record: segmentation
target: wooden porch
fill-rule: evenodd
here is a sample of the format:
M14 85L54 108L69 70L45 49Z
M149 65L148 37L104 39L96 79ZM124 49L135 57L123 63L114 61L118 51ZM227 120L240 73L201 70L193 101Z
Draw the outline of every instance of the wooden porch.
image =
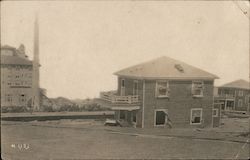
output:
M138 95L134 95L122 96L117 95L117 91L110 91L106 92L101 92L100 94L100 98L113 104L139 104L139 97Z

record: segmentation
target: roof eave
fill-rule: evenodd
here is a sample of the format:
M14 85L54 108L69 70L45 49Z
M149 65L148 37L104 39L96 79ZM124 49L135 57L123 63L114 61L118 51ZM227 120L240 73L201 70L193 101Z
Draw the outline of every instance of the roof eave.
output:
M115 73L113 74L120 77L129 78L143 79L148 80L163 79L178 80L213 80L218 79L220 78L216 76L212 77L151 77L139 76L125 75L117 73Z

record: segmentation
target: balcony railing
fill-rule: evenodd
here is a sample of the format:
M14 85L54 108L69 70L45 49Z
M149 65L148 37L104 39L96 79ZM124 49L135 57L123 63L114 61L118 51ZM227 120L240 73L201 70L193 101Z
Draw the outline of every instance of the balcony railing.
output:
M104 100L108 101L115 104L134 104L139 103L139 97L140 96L136 95L120 96L115 94L118 92L114 91L111 91L107 92L101 92L100 94L100 98Z
M231 94L220 94L215 96L219 98L230 99L234 99L235 97L235 95Z

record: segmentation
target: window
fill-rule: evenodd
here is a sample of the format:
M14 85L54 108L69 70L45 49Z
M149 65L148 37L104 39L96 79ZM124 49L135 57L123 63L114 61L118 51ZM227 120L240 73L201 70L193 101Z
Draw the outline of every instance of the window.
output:
M156 83L156 97L168 97L169 95L169 85L167 81L160 81Z
M238 102L238 107L242 107L242 99L239 99Z
M202 118L202 109L200 108L194 108L196 109L191 109L191 115L190 124L201 124Z
M193 96L198 97L202 97L203 95L204 84L203 81L193 81L192 86L192 92Z
M155 124L154 122L155 126L164 126L166 124L167 120L167 110L165 109L158 109L156 110L155 111Z
M125 87L125 80L123 79L121 79L121 87Z
M121 94L120 92L121 96L125 96L125 80L123 79L121 79Z
M26 102L26 95L25 94L21 94L20 96L19 94L19 101L22 102Z
M243 96L243 91L241 90L239 90L238 94L239 96Z
M249 102L249 95L246 95L245 98L245 104L248 104Z
M135 80L133 86L133 95L138 95L138 82L139 81Z
M125 119L126 116L125 115L126 113L125 112L127 111L121 110L120 111L119 119Z
M213 109L213 117L218 117L218 109Z
M136 123L136 112L132 112L132 122Z
M12 95L10 94L6 94L5 96L5 100L8 102L12 102Z

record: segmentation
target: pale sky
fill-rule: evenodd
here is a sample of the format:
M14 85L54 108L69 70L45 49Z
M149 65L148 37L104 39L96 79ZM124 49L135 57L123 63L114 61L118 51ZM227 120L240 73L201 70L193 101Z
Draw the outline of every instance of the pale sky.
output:
M9 1L7 2L1 2L1 45L5 44L17 47L22 43L25 45L27 54L32 60L33 44L33 24L35 15L35 11L39 11L40 33L40 64L42 65L40 69L40 87L47 89L48 97L54 97L63 96L69 98L88 98L98 97L100 91L116 90L117 86L117 77L113 75L115 71L162 56L167 56L187 63L217 75L221 78L214 81L216 86L238 79L243 79L248 80L249 68L249 20L233 2L229 1L176 1L125 1L75 1L71 2L67 1L48 1L44 2L38 1Z

